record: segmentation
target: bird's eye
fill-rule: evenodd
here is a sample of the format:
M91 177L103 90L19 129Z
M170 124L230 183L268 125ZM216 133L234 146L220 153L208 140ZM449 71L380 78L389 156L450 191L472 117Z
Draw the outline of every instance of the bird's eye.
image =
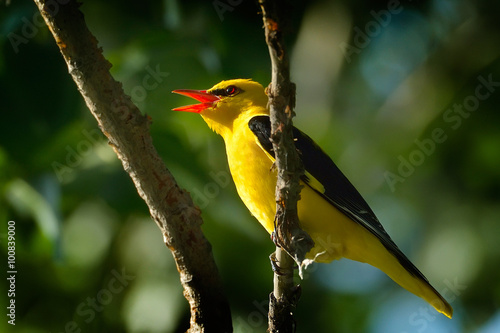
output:
M209 91L209 93L214 95L216 96L227 97L231 97L236 95L242 92L242 90L236 86L235 85L231 85L224 88L222 88Z
M239 90L236 86L232 85L228 86L225 90L225 94L228 96L231 96L236 95L239 91Z

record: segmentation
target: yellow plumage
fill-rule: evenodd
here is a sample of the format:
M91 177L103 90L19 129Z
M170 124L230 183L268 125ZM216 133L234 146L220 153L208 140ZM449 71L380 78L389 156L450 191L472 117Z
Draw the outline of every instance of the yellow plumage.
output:
M261 137L254 124L261 126L268 115L267 103L268 99L261 85L250 80L237 79L222 82L206 91L180 90L174 91L194 98L203 103L197 105L182 107L174 110L200 113L207 125L224 138L230 171L240 197L250 211L270 234L274 230L276 172L272 167L274 159ZM371 223L363 223L363 215L369 213L362 209L357 212L359 219L348 216L350 212L330 198L325 188L329 184L324 184L307 173L307 164L306 169L306 176L301 183L303 186L298 204L298 214L302 228L311 236L315 243L314 248L308 253L307 258L326 263L343 257L357 261L367 263L381 270L402 287L427 301L438 311L451 318L453 309L399 250L382 228L375 216L370 215ZM325 154L312 143L309 148L316 150L315 154ZM304 141L309 144L309 138L304 135Z

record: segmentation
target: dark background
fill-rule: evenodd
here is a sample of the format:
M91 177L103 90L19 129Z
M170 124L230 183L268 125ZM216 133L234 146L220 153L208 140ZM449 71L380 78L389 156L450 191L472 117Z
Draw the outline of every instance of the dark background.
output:
M295 1L289 10L292 23L287 29L292 79L297 85L296 125L313 137L333 158L368 201L393 239L456 309L451 321L368 265L343 260L327 265L312 265L302 283L303 291L296 314L299 332L500 332L500 278L498 241L500 234L500 35L500 3L486 0L360 1ZM0 321L1 332L184 332L189 325L189 313L173 260L145 206L82 100L48 29L41 24L33 1L14 0L0 5L0 99L1 103L0 174L1 267L7 267L7 221L16 221L16 327L8 325L6 315ZM268 256L274 249L268 235L241 203L229 176L222 139L211 132L199 116L169 111L174 107L191 103L187 98L171 94L175 88L207 89L224 78L252 78L266 86L270 79L270 63L259 11L255 1L85 1L80 7L112 66L112 72L142 111L153 118L151 130L155 145L178 182L192 194L204 217L203 231L211 243L231 305L235 332L265 332L268 294L272 289L272 274ZM5 309L9 300L6 288L1 287L0 304ZM4 278L0 285L8 287Z

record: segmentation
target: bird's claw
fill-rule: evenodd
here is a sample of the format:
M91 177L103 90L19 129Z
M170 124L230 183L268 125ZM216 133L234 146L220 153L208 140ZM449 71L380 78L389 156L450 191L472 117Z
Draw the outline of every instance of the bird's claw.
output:
M280 276L284 276L285 274L281 268L278 263L278 261L276 258L276 254L274 251L269 257L271 263L272 269L274 273Z
M275 245L277 247L281 247L280 242L279 244L279 239L277 235L275 230L273 230L273 232L271 234L271 239Z

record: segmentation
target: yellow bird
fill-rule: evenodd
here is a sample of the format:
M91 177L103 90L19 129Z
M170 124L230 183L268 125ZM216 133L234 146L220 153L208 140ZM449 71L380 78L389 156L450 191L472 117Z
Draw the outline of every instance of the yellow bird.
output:
M427 301L439 312L451 318L453 309L394 243L364 199L333 162L310 137L295 128L293 132L296 146L305 169L305 173L301 179L302 190L298 206L298 214L301 226L312 238L316 245L305 257L320 262L328 263L342 257L369 264L381 270L402 287ZM274 157L270 140L271 129L268 105L268 98L262 85L251 80L237 79L223 81L207 90L193 90L181 89L172 92L192 97L202 103L177 108L173 110L199 113L211 129L224 138L230 171L240 197L252 214L271 235L273 231L276 208L275 191L277 176L273 167Z

